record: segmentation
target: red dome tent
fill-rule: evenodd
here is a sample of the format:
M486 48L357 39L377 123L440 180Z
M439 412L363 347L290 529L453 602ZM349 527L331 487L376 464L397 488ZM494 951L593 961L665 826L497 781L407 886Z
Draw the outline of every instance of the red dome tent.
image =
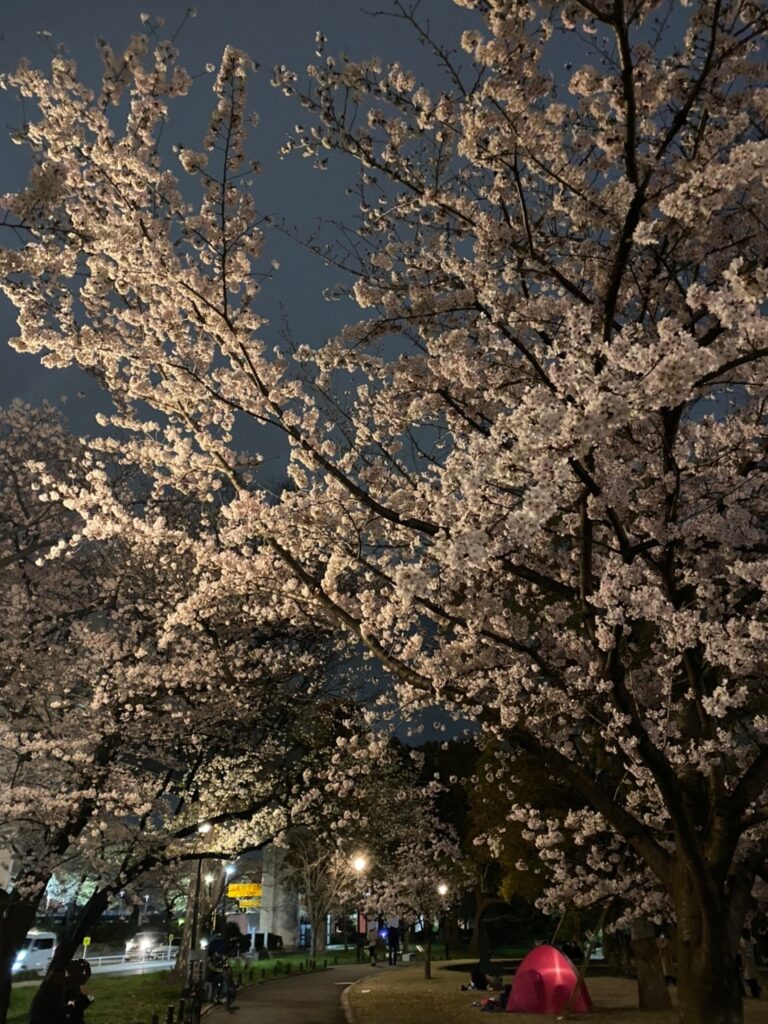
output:
M578 974L570 960L552 945L541 945L532 950L523 960L514 976L506 1008L507 1012L521 1012L547 1014L563 1012L578 981ZM569 1008L576 1013L587 1013L592 1009L592 1003L583 981Z

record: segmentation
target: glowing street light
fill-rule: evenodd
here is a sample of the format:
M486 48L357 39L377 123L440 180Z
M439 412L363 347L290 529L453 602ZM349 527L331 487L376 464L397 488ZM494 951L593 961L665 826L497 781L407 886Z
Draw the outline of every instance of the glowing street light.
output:
M362 908L358 905L356 913L356 934L355 938L356 946L356 960L359 964L362 959L362 951L360 925L362 913ZM352 858L351 865L359 878L368 866L368 859L364 854L360 853Z
M449 960L448 935L445 905L443 908L440 920L440 925L442 929L445 948L445 958ZM443 901L449 891L447 883L439 883L436 890Z
M192 953L196 952L198 947L198 932L199 910L201 878L203 859L200 855L197 862L196 880L191 931L190 949ZM206 835L211 832L213 827L211 822L205 821L197 825L197 832L202 835Z

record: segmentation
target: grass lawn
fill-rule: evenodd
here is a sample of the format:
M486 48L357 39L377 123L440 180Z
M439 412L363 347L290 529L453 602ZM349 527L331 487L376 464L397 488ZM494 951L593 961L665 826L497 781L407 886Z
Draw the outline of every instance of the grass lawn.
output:
M460 986L467 981L471 963L467 962L467 975L441 969L440 964L433 964L433 977L429 982L423 978L423 963L390 973L384 968L376 978L356 983L347 990L355 1024L392 1024L392 1020L417 1021L421 1024L484 1024L490 1017L471 1005L487 994L470 991L461 992ZM676 1013L641 1012L637 1008L637 984L629 979L603 976L586 980L594 1005L594 1013L571 1018L586 1024L677 1024ZM746 1024L768 1024L768 999L744 1000ZM519 1024L540 1024L558 1019L551 1015L514 1014L504 1018Z
M87 1024L149 1024L152 1012L156 1010L164 1021L167 1007L178 1002L179 992L179 981L168 972L122 977L94 975L83 990L96 999L87 1011ZM32 986L13 989L8 1024L27 1024L29 1007L37 987Z
M180 990L179 980L168 971L142 975L110 976L94 974L83 990L95 998L86 1015L87 1024L149 1024L154 1010L164 1021L168 1005L178 1005ZM277 974L283 977L288 963L296 973L299 964L308 960L307 954L296 953L264 961L232 962L235 974L243 967L244 982L268 980ZM37 987L24 985L13 988L8 1024L27 1024L30 1005ZM317 960L320 967L325 959L333 964L333 954L324 954ZM341 951L339 957L340 962L346 958Z

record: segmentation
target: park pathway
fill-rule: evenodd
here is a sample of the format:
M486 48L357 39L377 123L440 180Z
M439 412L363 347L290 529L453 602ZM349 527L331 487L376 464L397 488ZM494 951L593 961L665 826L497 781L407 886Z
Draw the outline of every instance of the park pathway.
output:
M203 1017L203 1024L224 1024L229 1021L238 1024L345 1024L346 1019L341 1004L341 995L348 985L382 970L400 970L383 966L372 968L368 965L346 964L300 976L295 975L244 988L238 995L232 1014L222 1007L217 1007Z

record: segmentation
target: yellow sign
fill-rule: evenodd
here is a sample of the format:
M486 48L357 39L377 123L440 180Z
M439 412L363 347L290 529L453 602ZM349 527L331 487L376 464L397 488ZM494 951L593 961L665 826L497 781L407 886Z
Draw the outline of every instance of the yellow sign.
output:
M238 900L238 905L240 910L250 910L259 909L262 904L262 900L260 896L258 897L247 898Z
M235 899L258 898L260 901L262 894L262 885L255 883L232 883L227 886L227 897Z

